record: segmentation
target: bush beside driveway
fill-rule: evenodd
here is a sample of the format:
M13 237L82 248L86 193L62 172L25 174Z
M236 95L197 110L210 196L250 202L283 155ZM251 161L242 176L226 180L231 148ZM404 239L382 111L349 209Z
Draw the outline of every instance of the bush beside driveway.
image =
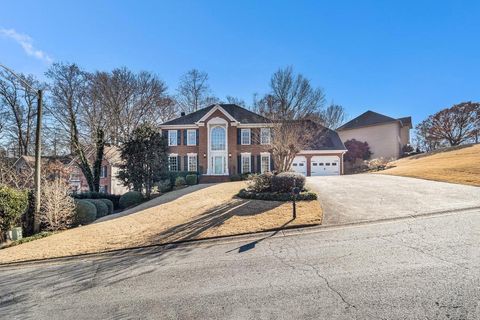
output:
M289 226L321 224L322 213L318 200L297 202L297 219L291 221L292 211L290 202L268 201L240 199L235 197L239 190L245 186L245 182L231 182L213 185L199 185L168 193L166 198L159 197L122 213L105 217L105 220L89 225L69 230L41 239L13 247L0 250L0 263L16 261L66 256L165 243L179 241L254 232Z
M447 183L404 177L374 174L359 174L353 175L318 177L309 177L306 184L317 193L324 212L323 225L330 225L359 222L409 216L421 214L475 207L480 207L480 188L471 186Z

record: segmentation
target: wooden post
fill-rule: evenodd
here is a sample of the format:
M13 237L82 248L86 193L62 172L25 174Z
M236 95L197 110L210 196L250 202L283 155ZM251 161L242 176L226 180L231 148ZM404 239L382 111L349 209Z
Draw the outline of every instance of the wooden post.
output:
M40 217L41 191L41 137L42 115L42 97L43 93L42 90L38 90L37 103L37 121L36 126L35 149L35 162L34 183L35 191L34 196L35 200L34 207L34 233L40 232Z

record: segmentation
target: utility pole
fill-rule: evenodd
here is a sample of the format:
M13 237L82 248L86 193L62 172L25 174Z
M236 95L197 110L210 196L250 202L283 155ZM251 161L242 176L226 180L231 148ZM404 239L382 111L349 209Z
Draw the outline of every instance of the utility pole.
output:
M42 104L43 93L41 89L37 91L37 122L36 126L35 149L35 169L34 184L35 188L34 225L34 233L39 232L40 228L40 217L41 183L41 135L43 103Z
M35 144L35 159L34 186L35 190L34 194L35 198L34 213L34 233L39 232L40 226L40 222L39 218L41 198L41 138L42 116L42 105L43 91L40 89L35 89L30 86L30 84L12 70L4 65L0 63L0 67L7 71L15 77L25 86L25 90L29 89L30 91L36 92L37 98L37 116Z

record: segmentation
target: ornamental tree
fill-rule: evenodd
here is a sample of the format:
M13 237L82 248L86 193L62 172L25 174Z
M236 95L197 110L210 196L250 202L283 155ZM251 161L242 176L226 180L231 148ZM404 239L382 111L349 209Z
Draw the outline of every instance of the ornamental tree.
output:
M371 157L372 153L369 146L367 142L362 142L355 139L350 139L352 140L347 140L344 144L348 151L345 153L344 158L345 161L354 162L358 159L367 160Z

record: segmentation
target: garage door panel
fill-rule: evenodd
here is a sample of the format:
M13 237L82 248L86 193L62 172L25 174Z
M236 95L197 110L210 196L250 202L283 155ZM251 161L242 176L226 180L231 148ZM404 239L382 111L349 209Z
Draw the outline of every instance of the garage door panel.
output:
M336 156L315 156L311 158L311 176L336 175L340 175L340 157Z
M291 169L294 171L302 174L305 175L307 174L307 162L306 157L302 156L296 156L293 161Z

